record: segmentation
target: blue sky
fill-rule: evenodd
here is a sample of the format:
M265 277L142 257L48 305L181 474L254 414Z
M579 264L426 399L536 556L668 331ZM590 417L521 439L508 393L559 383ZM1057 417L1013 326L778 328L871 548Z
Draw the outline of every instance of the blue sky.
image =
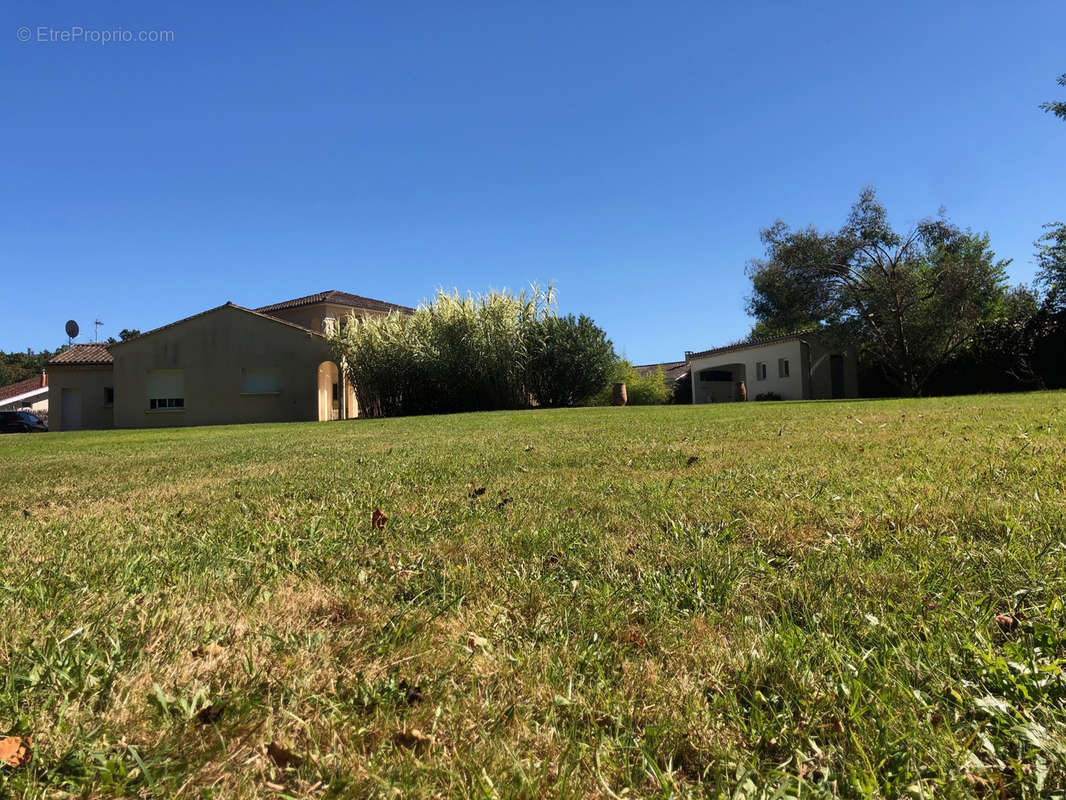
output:
M666 361L746 334L744 262L761 254L758 231L779 217L795 225L837 226L862 186L873 183L901 228L944 207L955 222L988 233L1016 283L1032 280L1032 244L1044 222L1066 218L1066 124L1039 111L1038 103L1064 94L1054 81L1066 68L1064 2L870 3L338 3L246 5L12 1L0 13L3 179L0 183L0 256L7 281L0 297L0 349L46 348L64 342L63 322L73 316L91 338L93 318L103 319L102 338L128 326L145 330L229 300L249 307L330 288L413 305L441 286L475 291L553 281L563 310L590 314L635 362ZM173 31L172 43L40 41L77 27L85 31Z

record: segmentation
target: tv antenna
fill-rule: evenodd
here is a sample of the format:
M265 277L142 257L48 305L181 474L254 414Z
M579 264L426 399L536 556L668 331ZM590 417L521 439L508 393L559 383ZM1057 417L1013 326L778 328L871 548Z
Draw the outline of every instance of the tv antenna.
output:
M94 342L98 343L99 339L98 338L98 331L99 327L105 324L97 318L94 322Z
M80 331L79 325L75 320L71 319L66 322L65 327L65 331L68 337L68 346L72 344L73 339L77 337Z

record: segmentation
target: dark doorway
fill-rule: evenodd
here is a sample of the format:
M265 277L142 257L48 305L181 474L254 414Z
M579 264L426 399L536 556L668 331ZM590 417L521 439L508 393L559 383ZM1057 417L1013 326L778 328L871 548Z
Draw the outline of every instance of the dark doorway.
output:
M831 385L831 396L834 400L845 396L844 379L844 363L842 355L830 355Z

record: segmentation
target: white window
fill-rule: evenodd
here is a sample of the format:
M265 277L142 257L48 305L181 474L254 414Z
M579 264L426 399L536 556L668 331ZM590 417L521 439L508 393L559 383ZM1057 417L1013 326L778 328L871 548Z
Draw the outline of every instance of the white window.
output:
M790 377L790 369L789 360L782 357L779 361L779 378L785 378Z
M148 410L154 411L175 410L183 410L185 405L184 394L184 375L183 370L150 370L147 375L146 387L147 391Z
M277 368L243 368L242 373L241 394L252 395L266 395L279 393L279 372Z
M759 381L766 380L766 376L767 372L765 362L756 362L756 380Z

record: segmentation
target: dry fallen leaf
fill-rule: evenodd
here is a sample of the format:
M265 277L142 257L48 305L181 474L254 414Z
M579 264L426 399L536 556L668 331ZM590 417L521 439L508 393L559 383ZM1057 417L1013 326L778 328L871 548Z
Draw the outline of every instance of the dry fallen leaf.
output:
M372 526L376 529L381 530L385 529L388 517L381 509L374 509L372 516Z
M213 642L209 642L192 650L192 655L197 658L214 657L218 657L224 652L224 648L218 644Z
M994 620L1000 629L1005 632L1014 631L1020 624L1023 617L1012 613L1010 614L996 614Z
M221 708L214 705L207 705L199 710L196 715L197 721L201 724L213 724L218 721L222 712Z
M990 791L993 787L990 781L984 777L968 771L965 775L965 779L978 795L982 795Z
M691 466L699 461L699 457L694 455L687 458L686 466Z
M630 644L639 649L647 648L648 640L639 627L631 626L622 634L622 640Z
M421 752L431 747L435 743L435 738L431 735L425 734L418 729L412 729L409 731L402 731L395 734L394 740L398 745L412 749Z
M265 746L267 754L274 763L281 768L298 767L302 764L304 759L300 756L276 742L271 742Z
M0 761L12 767L19 767L29 762L32 758L30 738L23 739L14 735L0 739Z

